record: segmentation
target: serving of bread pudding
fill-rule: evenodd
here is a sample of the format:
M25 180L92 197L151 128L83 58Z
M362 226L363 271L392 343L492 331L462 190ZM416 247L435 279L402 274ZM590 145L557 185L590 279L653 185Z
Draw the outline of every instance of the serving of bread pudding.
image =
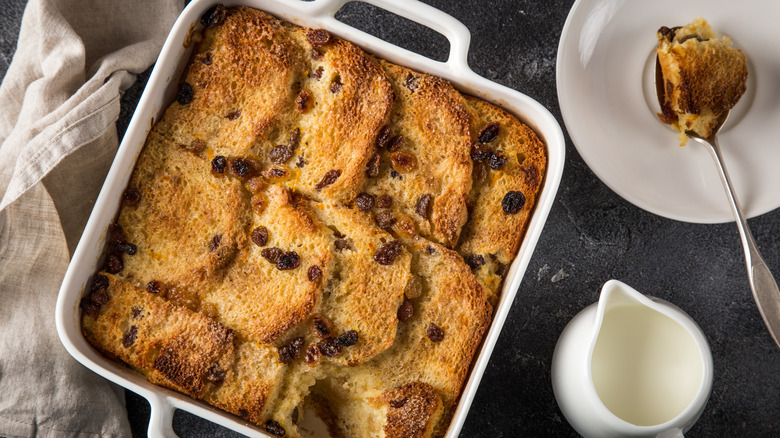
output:
M663 122L671 124L679 133L681 144L687 143L686 131L691 131L703 138L708 138L721 121L721 116L734 107L746 90L747 79L748 75L746 57L742 51L733 47L730 39L726 36L719 37L703 18L698 18L685 26L672 28L662 27L657 31L658 45L656 52L662 75L662 87L664 95L660 117Z
M424 437L444 435L501 291L503 278L518 250L546 175L547 149L534 132L512 115L483 100L461 94L449 82L381 60L323 30L302 28L247 7L226 8L220 5L208 10L192 37L197 45L179 83L177 96L148 135L108 237L105 262L81 300L83 336L101 353L142 373L150 382L179 391L243 418L273 436L299 436L296 426L307 406L327 422L333 437Z

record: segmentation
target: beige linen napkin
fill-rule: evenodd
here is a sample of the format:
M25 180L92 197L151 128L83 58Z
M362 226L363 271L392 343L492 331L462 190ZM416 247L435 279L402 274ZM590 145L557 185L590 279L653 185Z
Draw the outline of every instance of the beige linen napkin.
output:
M153 64L168 32L183 5L184 0L31 0L26 7L16 52L0 88L0 274L0 437L129 436L123 392L74 361L62 346L55 331L54 310L57 293L72 252L75 247L117 147L116 121L120 110L120 94L134 82L135 76Z

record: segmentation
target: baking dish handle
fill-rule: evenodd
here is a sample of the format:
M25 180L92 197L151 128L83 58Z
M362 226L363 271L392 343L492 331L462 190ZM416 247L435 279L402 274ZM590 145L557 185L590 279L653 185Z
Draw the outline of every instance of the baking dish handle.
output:
M311 2L306 2L307 6L311 6L322 19L334 19L337 12L347 3L357 1L372 5L413 21L429 28L446 37L450 44L450 49L448 59L444 64L454 72L460 74L470 71L468 64L468 53L471 35L467 27L457 19L442 11L417 0L315 0ZM394 50L398 50L398 46L393 46L381 39L357 30L369 38L375 39L378 44L391 46ZM401 48L402 50L425 59L430 62L438 62ZM346 23L338 22L342 25Z
M147 434L151 438L178 438L173 429L172 422L173 420L174 408L165 397L155 394L151 394L145 397L150 405L151 411Z

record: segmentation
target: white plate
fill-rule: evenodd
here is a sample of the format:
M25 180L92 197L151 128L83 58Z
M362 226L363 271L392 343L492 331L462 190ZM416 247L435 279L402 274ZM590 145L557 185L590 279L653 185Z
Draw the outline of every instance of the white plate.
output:
M716 31L729 36L747 55L749 72L748 89L719 135L725 161L740 202L749 218L780 207L780 63L780 24L780 2L767 0L742 2L699 0L686 1L658 0L652 2L616 0L578 0L573 6L562 32L557 59L557 85L559 102L566 127L579 153L595 174L615 192L638 207L668 218L694 223L720 223L734 220L722 185L711 157L703 146L693 141L681 148L674 132L654 115L659 111L653 83L655 32L661 26L685 25L699 15L707 19Z

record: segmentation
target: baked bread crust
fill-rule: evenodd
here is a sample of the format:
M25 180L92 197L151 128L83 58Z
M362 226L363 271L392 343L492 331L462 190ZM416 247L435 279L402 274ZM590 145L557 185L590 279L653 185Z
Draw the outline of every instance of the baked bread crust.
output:
M545 147L529 128L493 105L462 95L445 81L372 58L353 45L322 31L301 28L248 8L216 7L208 12L208 25L183 76L184 89L151 131L134 169L115 224L109 229L106 262L82 298L82 329L87 340L105 355L128 364L152 382L189 395L241 417L272 434L298 437L296 424L304 406L312 405L327 419L335 436L431 437L445 434L474 356L489 325L504 273L498 267L511 263L521 241L546 170ZM507 192L523 193L522 206L516 197L506 206ZM488 260L476 267L476 254Z
M730 39L725 36L719 38L706 21L700 17L683 27L671 29L663 26L657 33L658 43L657 54L662 73L665 94L660 117L666 123L672 124L680 133L680 138L683 144L688 140L685 131L693 131L705 138L710 136L714 127L719 123L720 116L734 107L746 90L748 74L746 58L742 51L733 47Z

